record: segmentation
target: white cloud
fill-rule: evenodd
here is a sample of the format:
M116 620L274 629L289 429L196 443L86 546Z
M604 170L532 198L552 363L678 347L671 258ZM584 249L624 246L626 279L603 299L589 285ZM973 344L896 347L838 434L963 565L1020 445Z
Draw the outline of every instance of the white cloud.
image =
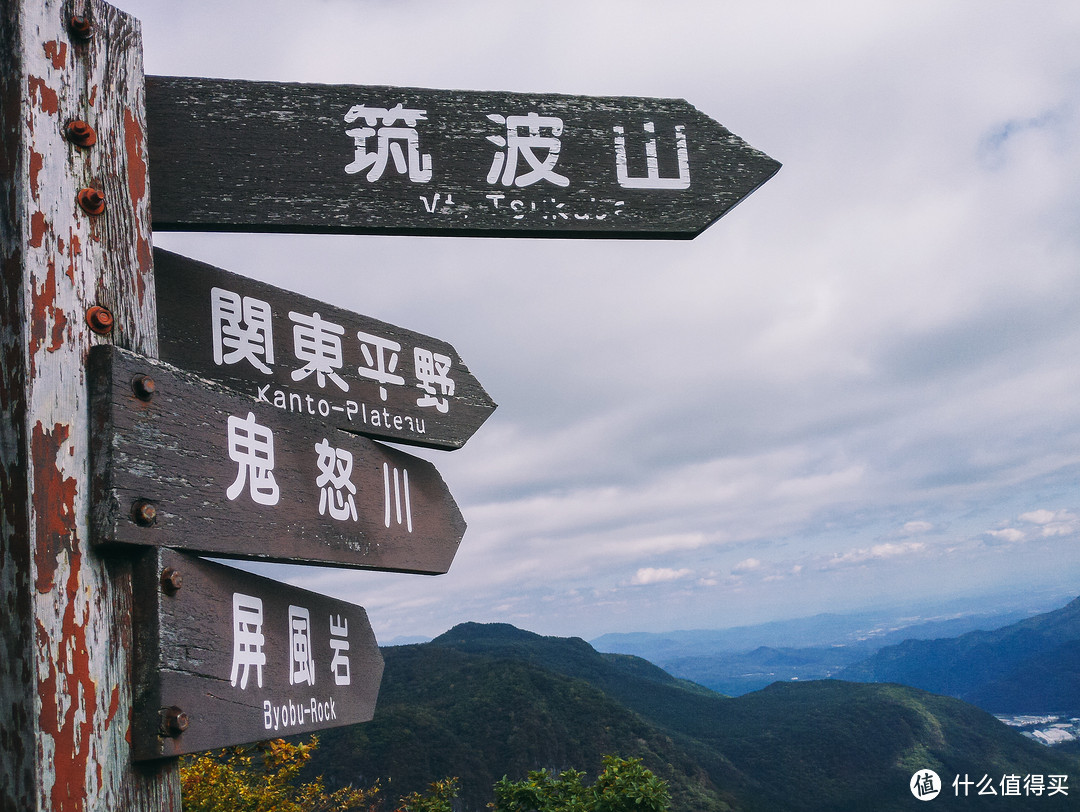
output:
M1039 525L1048 525L1052 523L1075 519L1073 515L1067 511L1062 510L1054 511L1043 509L1039 509L1021 514L1018 518L1022 521Z
M1060 537L1074 535L1080 532L1080 518L1075 514L1067 510L1052 511L1044 509L1040 509L1022 514L1018 517L1022 521L1034 524L1040 527L1040 536L1044 538Z
M644 585L668 582L679 580L687 577L693 574L693 570L685 569L657 568L639 568L630 582L633 585Z
M872 546L868 548L856 548L840 554L836 554L824 562L823 568L827 569L866 564L871 562L885 560L920 553L927 549L927 545L921 542L907 542L901 544L885 543Z
M909 521L904 524L903 528L903 532L908 535L912 535L923 534L931 531L935 527L932 523L924 521Z
M748 558L735 565L732 569L732 574L743 574L755 571L761 569L763 563L759 560L754 558Z
M1015 544L1026 540L1027 535L1024 531L1014 528L1006 528L999 530L992 530L987 532L988 535L997 540Z

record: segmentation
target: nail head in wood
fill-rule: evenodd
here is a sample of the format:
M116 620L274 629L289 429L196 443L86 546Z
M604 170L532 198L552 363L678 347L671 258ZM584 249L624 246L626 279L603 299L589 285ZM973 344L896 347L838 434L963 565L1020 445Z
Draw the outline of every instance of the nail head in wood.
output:
M167 707L162 709L162 729L164 734L169 737L175 737L180 735L188 729L190 722L189 716L176 706Z
M174 594L182 588L183 584L183 577L181 572L171 567L167 567L162 570L161 577L161 584L164 591L168 594Z
M105 198L101 191L89 187L80 190L77 197L79 205L87 214L94 215L99 215L105 211Z
M147 375L137 375L132 380L132 389L136 397L145 402L149 402L153 397L156 391L156 385L153 379Z
M135 523L143 527L149 527L155 525L157 518L156 507L151 503L145 500L136 500L132 507L132 517Z
M80 147L88 147L93 146L96 142L96 131L86 122L82 120L73 120L68 122L65 128L65 134L69 142Z
M69 20L68 27L73 40L81 42L86 42L93 38L94 34L94 27L89 17L78 15L72 15Z
M93 332L102 335L107 335L112 331L114 324L114 317L110 310L100 305L94 305L87 310L86 319L88 325Z

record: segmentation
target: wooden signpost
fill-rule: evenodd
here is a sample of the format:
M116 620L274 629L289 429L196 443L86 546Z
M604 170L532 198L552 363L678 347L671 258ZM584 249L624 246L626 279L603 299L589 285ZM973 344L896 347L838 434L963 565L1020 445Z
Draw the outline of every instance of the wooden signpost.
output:
M578 237L688 238L696 235L772 176L780 166L684 101L288 84L143 76L139 22L99 0L9 0L0 15L0 315L0 705L0 809L24 812L180 812L177 754L370 719L383 666L364 609L194 558L171 548L217 556L428 573L446 572L466 526L435 467L367 437L446 449L460 448L495 406L450 345L152 248L149 191L153 181L153 227L161 229Z
M466 526L443 481L431 463L362 437L327 427L208 382L191 373L110 347L95 348L89 359L93 486L92 538L98 546L147 545L168 547L224 557L435 574L447 572Z
M258 403L355 433L406 444L448 449L460 448L492 412L496 406L450 344L295 294L156 248L154 254L161 359L250 395Z
M154 186L154 229L573 237L688 238L697 235L772 176L780 165L683 100L588 97L344 85L293 84L152 76L147 78L147 111Z
M135 565L135 711L132 729L132 751L137 760L156 759L371 720L384 664L366 613L361 607L167 549L147 550Z
M0 809L21 812L180 812L179 768L175 760L135 766L131 761L131 563L125 558L104 559L89 546L89 436L85 360L90 346L108 341L150 356L157 353L140 28L137 20L98 0L7 0L0 7L0 357Z

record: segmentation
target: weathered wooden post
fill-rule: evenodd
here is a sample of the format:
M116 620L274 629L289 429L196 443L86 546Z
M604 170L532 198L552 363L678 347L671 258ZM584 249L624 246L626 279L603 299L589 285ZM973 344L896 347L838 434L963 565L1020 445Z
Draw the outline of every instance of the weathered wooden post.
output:
M113 343L154 358L157 348L148 190L141 36L138 21L97 0L5 0L0 13L0 248L3 264L0 291L0 740L0 810L26 812L89 810L180 810L176 761L134 766L130 756L131 696L131 565L123 559L105 560L89 547L89 446L86 358L92 344Z

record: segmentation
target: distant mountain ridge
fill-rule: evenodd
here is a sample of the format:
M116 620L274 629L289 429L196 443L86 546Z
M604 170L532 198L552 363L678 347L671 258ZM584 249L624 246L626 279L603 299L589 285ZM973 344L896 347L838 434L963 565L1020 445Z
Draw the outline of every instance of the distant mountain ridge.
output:
M866 682L896 682L968 701L992 712L1013 714L1059 712L1080 716L1080 597L1061 608L991 631L973 631L955 638L927 640L907 640L897 645L883 648L867 659L847 667L838 673L838 678Z
M810 617L721 630L678 631L666 633L628 633L603 635L592 642L600 651L637 654L676 676L687 679L727 695L738 696L761 689L776 681L835 678L844 673L843 669L869 657L882 647L913 638L953 637L973 630L998 628L1031 616L1033 611L1013 606L991 611L933 618L897 617L895 612L869 612L846 614L821 614Z
M648 632L608 633L594 639L590 642L598 651L636 655L659 665L681 658L750 651L762 647L781 649L829 647L852 647L873 650L911 638L924 639L958 636L969 631L1000 628L1036 614L1040 611L1018 606L988 611L959 613L953 616L905 619L894 612L824 613L812 616L723 629L702 629L652 633ZM1047 608L1059 606L1059 602L1045 604Z
M331 784L381 781L388 795L397 797L447 775L461 778L461 812L484 810L493 783L504 775L520 779L533 768L598 770L602 754L641 757L649 767L672 784L675 812L728 812L908 809L912 800L907 784L916 769L934 769L948 782L954 774L1079 774L1080 761L1031 742L972 705L897 685L860 685L837 681L782 683L743 697L730 699L669 675L637 657L598 652L581 639L542 637L504 624L461 624L427 644L386 647L384 681L373 722L325 732L311 768ZM1043 809L1019 798L1009 809Z

